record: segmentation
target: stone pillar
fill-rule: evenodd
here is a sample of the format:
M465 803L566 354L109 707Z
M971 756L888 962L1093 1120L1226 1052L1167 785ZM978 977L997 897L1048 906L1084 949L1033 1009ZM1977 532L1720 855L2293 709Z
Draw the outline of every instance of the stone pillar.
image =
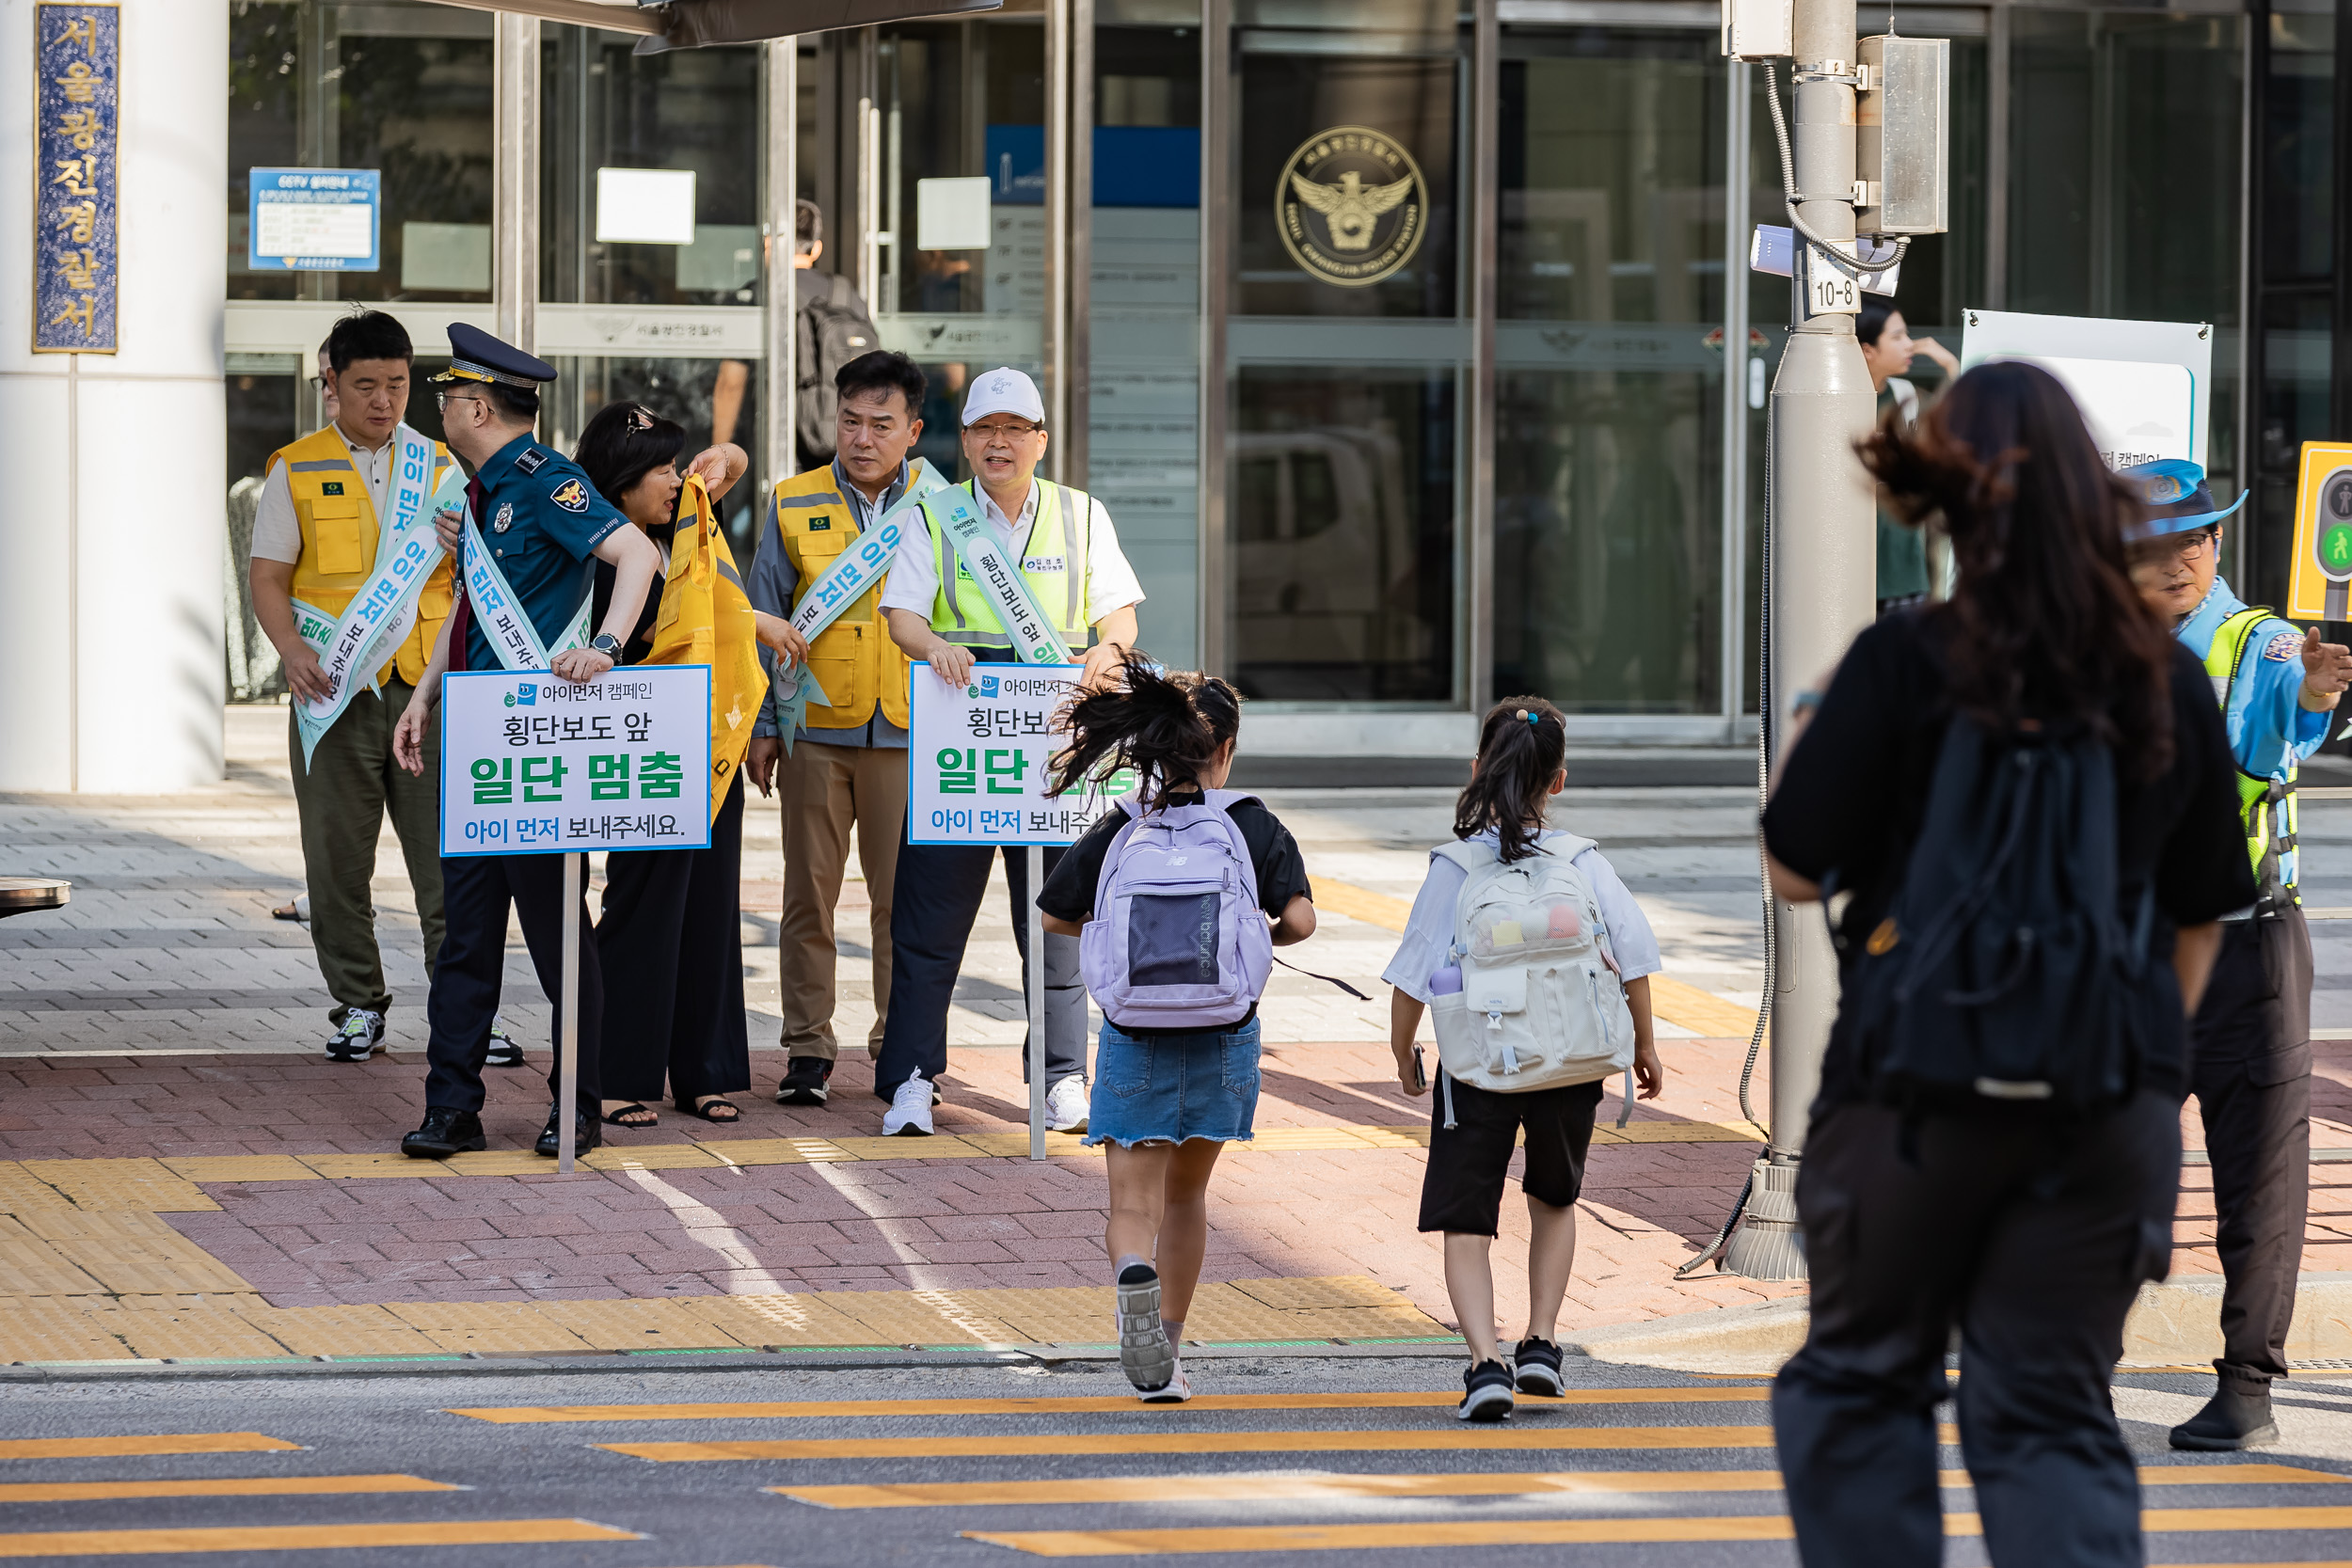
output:
M216 782L223 776L225 472L223 330L226 264L228 7L224 0L120 0L119 175L119 353L32 355L32 247L51 242L21 221L0 226L0 790L159 793ZM0 213L34 211L35 106L21 86L34 80L34 7L29 0L0 0L0 80L17 86L0 96Z

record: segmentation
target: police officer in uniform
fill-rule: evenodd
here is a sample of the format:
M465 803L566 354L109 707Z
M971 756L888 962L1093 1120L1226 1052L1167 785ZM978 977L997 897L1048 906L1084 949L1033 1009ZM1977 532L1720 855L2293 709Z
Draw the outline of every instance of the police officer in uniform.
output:
M591 485L576 464L532 439L540 387L557 374L547 363L463 323L451 325L452 367L437 377L447 445L473 476L467 497L492 559L546 647L559 645L594 585L594 561L610 562L617 574L607 618L591 646L554 654L552 671L569 682L595 681L612 668L660 568L658 548ZM428 997L429 1040L425 1117L401 1147L410 1157L437 1158L487 1147L479 1113L485 1098L481 1075L500 993L510 906L517 914L542 987L560 1008L564 866L556 854L444 858L442 863L446 935ZM501 660L462 601L399 723L394 745L403 766L421 773L442 674L450 669L496 670ZM583 940L580 951L576 1148L596 1148L601 1125L598 1028L604 1007L595 943ZM560 1100L535 1147L542 1156L558 1153ZM461 547L455 518L446 512L438 519L442 543L456 555ZM550 1068L551 1101L561 1095L560 1066ZM587 927L584 905L571 914Z
M1034 477L1047 446L1044 407L1035 384L1023 372L998 368L975 379L963 413L962 448L976 476L965 487L983 521L1092 682L1104 679L1135 643L1142 592L1105 510L1086 493ZM930 1134L936 1080L946 1067L946 1023L954 985L988 879L993 850L985 847L903 844L898 852L891 926L893 963L882 1046L875 1069L876 1093L892 1103L882 1129L887 1134ZM953 688L966 685L974 663L1015 661L1012 641L946 537L927 515L925 530L904 530L881 600L894 641ZM1074 938L1047 935L1045 956L1048 1123L1058 1131L1085 1129L1086 1006ZM1026 959L1026 852L1006 849L1014 936ZM1043 862L1050 872L1063 851L1048 848Z
M2234 1450L2275 1441L2268 1384L2287 1371L2284 1348L2294 1310L2305 1230L2309 1159L2311 943L2297 892L2295 791L2297 765L2327 738L2331 713L2352 678L2352 652L2240 601L2217 573L2222 521L2245 502L2217 511L2201 467L2166 459L2121 470L2141 492L2148 513L2132 540L2133 578L2144 599L2171 621L2181 641L2202 659L2223 710L2238 777L2242 820L2259 893L2255 905L2224 920L2221 950L2192 1027L2192 1079L2211 1160L2218 1252L2225 1273L2217 1391L2202 1411L2169 1433L2173 1448Z

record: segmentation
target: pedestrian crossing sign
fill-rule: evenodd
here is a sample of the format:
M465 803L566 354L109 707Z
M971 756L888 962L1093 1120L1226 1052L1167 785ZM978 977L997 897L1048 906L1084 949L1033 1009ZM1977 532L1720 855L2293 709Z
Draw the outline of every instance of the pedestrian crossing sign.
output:
M2285 613L2293 619L2344 622L2352 619L2352 444L2307 442L2302 447L2298 476L2296 527Z

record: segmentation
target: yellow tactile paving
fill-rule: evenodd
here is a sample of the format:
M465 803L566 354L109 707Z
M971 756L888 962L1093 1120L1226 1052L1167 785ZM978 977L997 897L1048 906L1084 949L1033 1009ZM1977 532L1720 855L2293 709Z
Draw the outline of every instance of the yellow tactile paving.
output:
M12 1291L26 1295L71 1295L103 1293L106 1287L76 1266L50 1243L19 1229L10 1234L0 1234L0 1280L7 1280Z
M647 1349L740 1349L746 1344L681 1299L575 1301L558 1304L556 1312L541 1307L540 1315L560 1322L564 1328L596 1349L612 1351ZM755 1348L761 1342L755 1338L748 1342Z
M205 1303L188 1306L151 1305L130 1296L120 1306L85 1305L87 1319L100 1332L119 1336L135 1356L163 1359L278 1358L287 1354L286 1348L242 1315L235 1304Z
M818 1292L820 1303L859 1324L870 1333L869 1344L1017 1343L1027 1339L993 1313L993 1291L898 1291Z
M199 1183L230 1183L317 1180L319 1175L293 1155L267 1155L218 1156L167 1158L160 1162L171 1172L190 1181Z
M151 1158L98 1159L31 1160L21 1162L21 1169L33 1180L47 1184L80 1209L156 1212L215 1212L220 1207L195 1184Z
M719 1168L728 1164L697 1144L633 1147L607 1146L580 1156L580 1164L596 1170Z
M0 1161L0 1212L19 1214L33 1209L71 1208L72 1200L46 1182L34 1178L17 1161Z
M707 1140L698 1146L725 1164L748 1165L787 1164L836 1162L852 1158L829 1139L806 1137L783 1137L779 1138Z
M1232 1282L1228 1289L1279 1310L1297 1311L1324 1307L1390 1307L1399 1304L1398 1294L1366 1276L1330 1276L1318 1278L1265 1278Z
M19 1222L71 1264L95 1278L104 1291L117 1294L225 1291L251 1293L254 1287L155 1214L129 1212L41 1211L19 1216Z
M564 1326L538 1304L510 1303L422 1303L389 1304L388 1309L443 1350L488 1354L526 1354L588 1351L596 1348Z
M134 1354L101 1327L77 1305L83 1298L69 1296L33 1298L21 1297L0 1298L0 1364L19 1362L59 1362L129 1359ZM0 1273L6 1273L6 1261L0 1261Z
M256 1302L237 1304L236 1313L295 1355L366 1356L430 1354L441 1352L443 1347L379 1305L278 1308Z
M814 1292L785 1294L683 1298L677 1303L710 1322L719 1330L745 1345L789 1347L862 1346L880 1343L874 1329L824 1303Z
M474 1546L587 1542L622 1542L644 1539L642 1535L576 1519L530 1519L502 1521L268 1526L0 1533L0 1558L96 1555L135 1555L419 1546Z

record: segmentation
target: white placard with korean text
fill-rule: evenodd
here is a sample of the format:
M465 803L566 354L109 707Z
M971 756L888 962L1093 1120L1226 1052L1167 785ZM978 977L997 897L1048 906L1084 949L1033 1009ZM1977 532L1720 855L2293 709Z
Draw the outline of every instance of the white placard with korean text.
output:
M1122 776L1112 792L1074 792L1053 800L1046 797L1048 761L1066 742L1051 722L1082 673L1082 666L978 663L965 687L947 687L926 663L912 666L908 843L984 846L1065 846L1075 842L1107 807L1113 795L1131 792L1133 778Z
M2104 461L2114 469L2168 457L2207 464L2214 328L2201 323L2170 323L2026 314L1970 309L1963 312L1964 326L1960 358L1963 372L1986 361L2010 359L2035 363L2060 380L2080 408Z
M709 847L710 671L707 665L643 665L614 669L599 681L573 685L546 671L458 672L445 677L441 708L441 853L446 857Z

